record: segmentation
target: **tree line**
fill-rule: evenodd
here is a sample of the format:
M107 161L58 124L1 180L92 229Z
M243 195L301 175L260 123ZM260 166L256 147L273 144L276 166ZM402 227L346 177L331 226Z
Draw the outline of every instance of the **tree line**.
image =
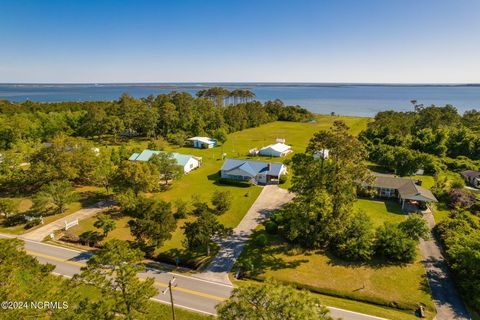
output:
M310 141L305 153L296 154L292 159L291 166L293 173L291 191L296 194L294 200L272 216L265 226L267 232L280 234L288 241L306 248L327 250L344 259L352 261L367 261L375 257L383 257L386 261L403 262L412 262L416 255L416 246L419 239L428 237L428 228L421 216L413 215L400 224L386 223L375 230L372 221L365 213L354 210L353 205L357 197L357 191L363 183L367 183L373 179L365 163L367 153L362 143L348 132L348 128L343 121L336 121L331 130L323 130L315 134ZM314 157L316 151L329 149L329 158Z
M423 168L429 173L433 174L446 169L457 171L477 168L480 163L480 112L474 110L466 111L462 116L458 113L457 109L450 105L442 107L416 105L415 111L407 112L388 111L380 112L375 116L374 121L369 123L367 129L362 132L359 137L367 146L370 160L394 171L400 175L412 175L418 168Z
M233 132L278 120L293 121L307 121L313 119L313 114L298 106L286 106L279 100L262 103L245 99L240 103L225 106L216 104L210 97L201 94L196 98L185 92L172 92L172 93L136 99L124 93L119 99L111 102L73 102L43 103L27 101L20 103L15 103L4 100L0 101L0 150L12 149L24 142L47 142L59 134L89 138L109 135L115 139L120 136L125 137L139 136L144 137L162 137L180 145L189 136L207 135L214 136Z

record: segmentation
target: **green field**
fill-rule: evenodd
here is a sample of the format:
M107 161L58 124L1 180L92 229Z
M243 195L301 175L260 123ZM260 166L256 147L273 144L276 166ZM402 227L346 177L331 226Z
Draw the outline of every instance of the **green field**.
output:
M352 133L357 134L366 127L369 118L345 117L318 116L316 122L312 123L284 122L274 122L255 128L248 129L228 135L228 139L224 145L210 149L198 149L186 147L178 147L167 145L165 150L198 156L202 157L202 167L184 176L179 180L174 182L171 188L163 192L152 194L152 196L168 201L179 199L190 201L193 195L198 195L203 201L208 201L215 190L229 190L232 195L232 205L230 210L219 217L220 221L228 227L236 227L261 191L261 187L251 186L246 188L242 187L222 185L218 183L219 171L223 163L222 153L226 153L227 157L248 158L247 154L250 149L274 143L276 138L286 138L286 144L290 144L295 152L304 152L309 140L314 133L323 129L329 129L335 120L342 119L351 127ZM179 221L178 226L171 239L166 242L159 252L166 252L183 248L182 242L184 238L181 227L186 222L195 218L190 217ZM128 240L132 238L127 223L130 217L122 217L117 222L117 228L107 237ZM80 226L70 229L73 233L80 234L85 231L94 229L93 225L95 217L80 222ZM129 147L139 151L147 147L148 141L130 141ZM271 159L267 157L254 157L264 161L281 161L285 159Z
M295 284L313 291L331 296L366 302L373 304L408 310L412 312L421 303L425 305L430 315L435 311L431 300L424 269L419 252L415 262L408 264L390 264L378 259L367 263L353 263L344 261L328 253L316 250L302 250L286 243L278 236L267 235L270 244L265 247L257 247L253 241L249 242L241 258L247 257L253 262L256 279L274 278L284 282ZM355 203L355 207L364 211L372 220L375 226L382 225L384 221L399 222L405 218L396 202L361 199ZM265 233L260 229L257 233Z

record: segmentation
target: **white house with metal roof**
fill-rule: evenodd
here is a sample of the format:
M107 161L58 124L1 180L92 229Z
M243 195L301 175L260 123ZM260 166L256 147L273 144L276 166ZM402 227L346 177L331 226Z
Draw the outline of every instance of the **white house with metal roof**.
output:
M278 184L280 180L280 175L287 173L287 169L285 165L281 163L246 160L234 159L226 159L221 169L221 178L238 180L243 181L251 181L260 184Z
M269 145L260 149L259 154L263 156L280 157L286 156L288 154L292 152L291 146L287 145L283 143L277 142L277 143Z
M201 137L197 136L197 137L188 138L187 140L191 142L193 147L198 148L206 149L215 147L217 144L217 140L207 137Z
M172 158L176 160L177 164L183 168L184 173L188 173L196 168L200 167L202 158L191 155L182 154L174 152L171 152ZM129 160L134 161L149 161L155 154L166 153L163 151L159 151L146 149L139 153L135 153L130 156Z

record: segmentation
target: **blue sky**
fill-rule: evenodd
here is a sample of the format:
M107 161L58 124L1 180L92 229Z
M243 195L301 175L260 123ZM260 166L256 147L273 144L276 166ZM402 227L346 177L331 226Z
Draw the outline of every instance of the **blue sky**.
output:
M333 0L329 1L283 0L226 0L222 1L196 0L143 1L103 0L0 0L0 82L251 82L377 82L400 83L480 83L480 0Z

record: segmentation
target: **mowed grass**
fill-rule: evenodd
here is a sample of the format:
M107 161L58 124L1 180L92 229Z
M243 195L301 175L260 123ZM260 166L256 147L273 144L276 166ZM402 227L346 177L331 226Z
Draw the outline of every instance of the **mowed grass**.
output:
M388 307L375 305L368 303L322 294L316 293L312 294L317 297L323 305L330 307L339 308L347 310L366 314L392 320L414 320L419 318L413 313L415 312L396 309ZM246 279L239 280L233 279L234 285L239 286L243 286L250 283L258 283L257 281ZM432 319L433 315L428 314L426 319Z
M415 262L407 264L391 264L379 259L375 259L367 263L354 263L341 260L326 252L315 250L301 250L287 243L278 236L267 235L270 244L265 247L257 247L254 240L250 241L242 255L242 259L247 258L253 262L256 279L274 278L287 283L292 283L318 293L339 298L343 298L405 310L411 313L417 308L420 303L425 305L431 317L434 313L434 307L430 295L424 269L419 251ZM363 211L372 219L373 225L377 227L387 221L398 223L404 220L406 216L402 212L400 207L395 201L380 201L364 199L359 199L355 204L355 208ZM403 319L398 314L391 319ZM260 228L259 233L265 233Z
M315 123L281 122L275 122L233 133L228 135L228 139L225 144L211 149L199 149L188 147L178 147L171 145L165 146L165 151L175 152L202 157L202 166L174 182L168 190L152 194L151 196L174 203L178 199L190 202L193 196L198 196L204 201L209 202L214 190L230 191L232 198L231 208L224 214L219 217L220 222L229 227L236 227L261 192L261 187L256 186L244 187L222 185L218 183L219 171L223 163L222 154L226 153L226 158L236 158L251 159L247 155L248 151L255 147L259 148L275 142L275 138L285 138L287 144L292 145L294 152L304 152L309 140L316 131L329 129L335 120L344 120L351 128L352 134L357 134L366 127L370 118L328 116L318 115ZM182 227L187 221L192 221L196 218L190 216L185 219L179 220L177 227L170 240L166 241L159 252L184 248L182 243L184 239ZM117 220L117 228L110 233L107 240L113 238L128 240L132 239L128 225L129 217L123 217ZM94 229L95 216L81 222L80 225L69 230L77 234ZM147 148L148 141L137 141L133 140L127 145L137 151ZM255 157L254 159L262 161L282 162L286 158Z
M396 201L392 200L383 200L385 201L377 200L363 199L359 199L354 203L354 208L364 212L369 216L375 228L381 225L385 222L400 223L405 219L406 215L402 212L401 207Z

